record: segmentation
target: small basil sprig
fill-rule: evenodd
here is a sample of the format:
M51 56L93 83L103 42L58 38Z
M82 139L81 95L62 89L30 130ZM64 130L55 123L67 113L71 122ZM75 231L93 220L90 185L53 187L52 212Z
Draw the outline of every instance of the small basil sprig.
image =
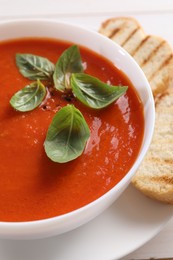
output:
M78 46L74 45L64 51L58 60L55 66L55 70L53 76L54 84L56 89L62 92L64 92L70 89L71 89L70 82L70 77L72 73L81 72L83 72L82 60L81 59L80 52Z
M52 161L60 163L64 163L75 159L81 155L85 147L87 141L90 135L90 131L88 126L81 112L72 105L67 105L58 111L55 115L50 126L49 126L45 142L44 143L45 150L47 155Z
M51 79L52 76L54 71L54 64L46 58L40 56L29 54L16 54L16 64L18 67L20 71L23 76L32 80L36 80L38 79L43 80L47 80Z
M100 109L105 107L109 105L119 98L122 95L126 92L127 88L128 87L113 86L107 85L109 84L104 83L96 78L86 74L82 73L76 73L71 75L71 82L72 90L76 97L85 105L95 109Z
M31 84L26 86L22 89L14 94L11 99L10 102L11 106L17 110L23 112L30 111L34 109L39 106L45 97L46 93L46 89L44 85L38 80L35 82L31 83Z

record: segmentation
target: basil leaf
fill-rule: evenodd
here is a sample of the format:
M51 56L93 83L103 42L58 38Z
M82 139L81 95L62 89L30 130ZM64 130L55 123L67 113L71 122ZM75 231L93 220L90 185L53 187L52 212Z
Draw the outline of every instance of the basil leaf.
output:
M47 80L51 78L53 74L54 70L54 64L46 58L35 55L29 54L16 54L16 64L18 67L20 71L23 76L32 80L36 80L38 79L43 80Z
M46 94L46 89L44 85L38 80L35 82L31 83L31 84L26 86L15 94L11 99L10 102L11 106L17 110L23 112L32 110L39 106L43 100Z
M55 115L50 126L49 126L45 142L44 143L45 151L47 155L52 161L60 163L64 163L75 159L81 155L85 147L87 141L90 135L90 131L88 126L81 112L72 105L67 105L58 111Z
M71 89L70 83L70 79L71 73L82 72L83 72L82 60L81 59L79 48L75 45L73 45L64 51L57 62L55 66L55 70L53 76L54 84L56 89L62 92L65 92L66 90Z
M128 87L115 86L111 86L102 82L98 79L89 75L82 73L74 73L76 74L72 74L71 81L72 90L75 96L85 105L95 109L100 109L105 107L109 105L116 100L122 95L125 93Z

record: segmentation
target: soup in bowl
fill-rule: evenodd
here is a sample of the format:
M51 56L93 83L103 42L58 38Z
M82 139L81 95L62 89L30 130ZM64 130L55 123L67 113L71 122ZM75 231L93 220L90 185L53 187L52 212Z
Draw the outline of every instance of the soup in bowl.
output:
M23 239L41 238L60 234L78 227L94 218L113 203L127 187L145 155L151 141L154 125L154 104L151 89L142 71L133 59L122 48L98 33L75 25L47 20L18 20L0 23L1 83L0 97L1 101L0 122L0 151L1 155L0 168L1 176L0 187L0 238Z

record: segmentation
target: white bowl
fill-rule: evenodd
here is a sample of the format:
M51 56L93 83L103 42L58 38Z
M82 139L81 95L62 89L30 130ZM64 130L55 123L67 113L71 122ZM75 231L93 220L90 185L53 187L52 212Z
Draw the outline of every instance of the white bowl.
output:
M0 40L13 39L23 37L43 37L56 38L68 41L85 46L107 58L126 74L135 87L143 103L144 109L145 125L143 142L138 157L133 166L125 177L113 188L103 196L91 203L70 213L52 218L42 220L27 222L0 222L0 238L19 239L27 239L42 238L63 233L78 227L83 224L89 221L98 215L111 205L115 201L128 185L144 157L151 141L154 127L154 119L155 115L153 98L149 84L142 71L137 64L126 51L112 41L96 32L85 29L79 26L47 20L40 20L36 19L34 20L19 20L4 22L0 22Z

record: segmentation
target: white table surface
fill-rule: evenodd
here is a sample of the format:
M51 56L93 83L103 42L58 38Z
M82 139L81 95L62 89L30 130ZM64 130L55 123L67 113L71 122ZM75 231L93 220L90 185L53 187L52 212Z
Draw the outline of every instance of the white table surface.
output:
M54 19L64 21L68 21L86 26L92 29L97 30L102 22L109 17L118 16L132 16L138 19L147 34L154 34L164 38L173 46L173 0L147 0L143 1L131 0L76 0L32 0L28 1L22 0L0 0L0 19L3 20L21 17L46 17L50 19ZM159 234L140 248L123 259L128 260L132 259L169 258L173 259L173 217ZM24 260L23 258L18 260Z

